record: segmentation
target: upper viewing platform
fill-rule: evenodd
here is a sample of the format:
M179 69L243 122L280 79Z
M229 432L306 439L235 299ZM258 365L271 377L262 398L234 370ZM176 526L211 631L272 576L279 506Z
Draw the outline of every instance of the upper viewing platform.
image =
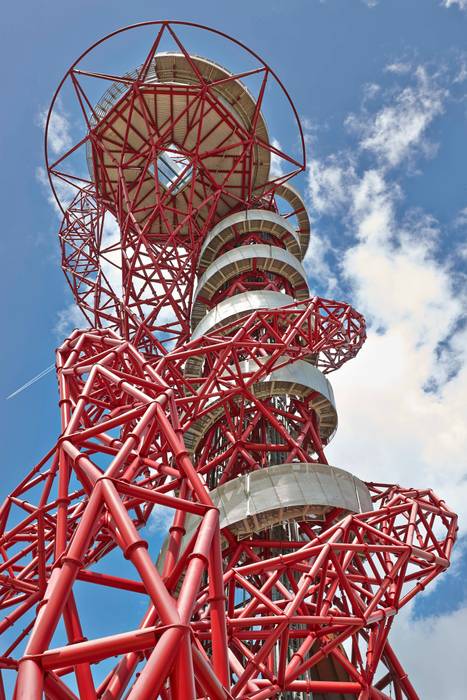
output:
M93 45L71 66L57 89L48 115L46 133L46 162L52 190L64 215L60 233L63 266L77 303L95 326L115 328L123 337L135 338L139 348L158 353L168 344L188 338L197 279L201 276L200 253L205 267L242 232L245 241L285 248L269 259L264 274L287 273L281 257L303 259L308 246L310 225L304 201L288 181L305 170L304 138L296 109L277 75L259 56L234 39L205 27L183 22L149 22L119 30ZM54 127L66 112L71 129L63 143L53 139ZM302 288L297 297L306 296L303 274L292 261L287 268L294 276L293 284Z
M93 110L91 118L93 137L88 149L88 162L90 173L101 197L117 206L121 191L120 174L129 193L137 190L132 201L132 212L142 227L152 218L147 233L157 235L161 233L161 219L152 216L161 198L168 192L174 210L188 214L195 212L197 219L206 220L212 215L209 192L220 192L215 209L216 218L221 218L235 207L237 201L253 197L260 198L269 180L271 155L266 124L256 101L245 86L229 72L204 58L186 56L180 53L164 53L156 55L147 67L141 66L126 77L130 80L113 83ZM176 227L175 212L167 214L166 226Z

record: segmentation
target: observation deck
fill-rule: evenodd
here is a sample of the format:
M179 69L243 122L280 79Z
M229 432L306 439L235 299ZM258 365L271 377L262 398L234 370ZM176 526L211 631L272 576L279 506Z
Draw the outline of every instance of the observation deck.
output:
M147 227L146 234L160 238L179 226L180 218L187 217L191 220L180 227L181 233L189 234L191 226L213 218L212 206L215 197L215 218L220 219L231 211L239 199L252 195L259 199L268 181L271 160L268 134L264 120L247 88L218 64L197 56L187 57L180 53L158 53L147 67L142 66L111 86L94 109L92 121L94 137L88 149L88 167L99 194L117 210L122 203L122 177L125 184L123 206L139 226ZM160 200L169 195L172 212L165 211L163 219L153 216ZM138 101L127 85L139 80ZM248 149L249 168L245 169L244 152L247 142L252 144ZM211 85L208 93L203 85Z

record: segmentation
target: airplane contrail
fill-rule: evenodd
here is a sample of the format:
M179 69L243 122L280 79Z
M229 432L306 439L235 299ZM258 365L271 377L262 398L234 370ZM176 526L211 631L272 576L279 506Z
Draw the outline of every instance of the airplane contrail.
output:
M53 363L38 374L6 397L6 401L14 397L20 393L39 380L55 368L55 363Z

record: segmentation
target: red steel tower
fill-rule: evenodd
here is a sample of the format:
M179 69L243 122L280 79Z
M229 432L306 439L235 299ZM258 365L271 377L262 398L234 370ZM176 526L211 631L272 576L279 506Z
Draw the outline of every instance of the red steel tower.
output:
M72 334L56 352L61 432L58 441L6 499L0 512L2 633L1 668L17 672L14 699L161 700L303 698L318 700L386 700L418 697L387 639L395 614L448 565L456 530L456 517L432 491L364 482L326 459L325 448L338 427L336 406L328 374L356 355L365 340L364 318L348 304L311 296L303 263L311 232L306 207L289 180L304 170L304 139L294 106L274 72L255 54L227 36L204 27L174 22L152 22L120 30L94 45L71 66L54 97L48 121L48 136L65 114L79 134L64 132L48 146L47 167L63 217L60 233L63 267L77 302L91 325ZM76 584L128 592L135 598L132 626L124 632L88 637ZM151 516L162 509L170 512L170 525L156 561L148 551ZM220 46L234 67L233 73L190 49L201 39L208 49ZM294 128L290 155L268 133L266 114L278 129ZM131 577L105 563L118 551L134 566ZM129 73L127 59L137 53L143 50ZM67 641L56 643L59 628Z

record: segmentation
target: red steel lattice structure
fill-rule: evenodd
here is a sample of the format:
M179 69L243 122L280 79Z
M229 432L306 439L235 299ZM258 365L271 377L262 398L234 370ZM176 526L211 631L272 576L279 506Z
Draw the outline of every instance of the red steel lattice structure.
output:
M182 23L156 22L120 30L89 49L68 71L54 99L48 122L49 131L67 88L83 117L83 134L76 142L48 149L48 170L64 216L60 232L64 269L76 300L91 324L89 329L74 332L56 352L61 428L59 440L6 499L1 510L1 631L5 633L0 666L17 672L15 700L96 698L110 700L215 698L414 699L418 697L387 639L395 614L448 565L456 530L456 516L431 492L384 484L366 484L342 469L329 465L324 451L337 426L337 412L328 374L356 355L365 340L365 320L348 304L310 296L302 262L310 233L305 205L288 181L304 169L303 138L294 107L274 73L257 56L221 33ZM87 639L74 588L77 582L149 597L148 607L126 632ZM90 67L89 58L109 43L145 30L150 39L144 59L131 74ZM196 31L231 42L251 63L232 73L186 49L181 34ZM298 130L297 155L287 155L269 136L264 118L271 85L281 95ZM161 507L172 511L170 526L156 563L149 554L147 537L151 515ZM118 550L135 567L132 579L104 568L109 554ZM94 98L92 85L103 81L109 86L101 99ZM54 635L62 623L67 643L57 646Z

